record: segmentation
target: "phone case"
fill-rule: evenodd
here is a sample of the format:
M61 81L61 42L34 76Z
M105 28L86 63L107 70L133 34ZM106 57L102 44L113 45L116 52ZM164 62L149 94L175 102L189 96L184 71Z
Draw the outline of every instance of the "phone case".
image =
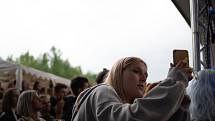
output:
M186 50L173 50L173 63L176 65L179 61L184 60L182 61L186 61L187 65L185 66L189 67L189 58L188 51Z

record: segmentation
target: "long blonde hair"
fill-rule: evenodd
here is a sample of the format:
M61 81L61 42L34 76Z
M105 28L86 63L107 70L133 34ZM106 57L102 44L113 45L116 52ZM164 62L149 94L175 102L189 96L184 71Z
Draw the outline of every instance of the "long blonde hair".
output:
M18 100L17 107L17 113L22 116L27 116L25 117L31 116L32 113L35 113L33 112L32 101L35 96L38 96L37 92L34 90L28 90L23 92L22 92Z
M125 103L130 103L127 95L125 92L125 89L123 87L123 82L124 84L123 77L123 73L125 69L129 66L133 64L140 63L142 63L146 65L147 66L145 62L141 59L137 57L126 57L124 58L123 58L119 60L114 64L109 73L107 79L106 77L105 83L113 87L121 99L122 102Z

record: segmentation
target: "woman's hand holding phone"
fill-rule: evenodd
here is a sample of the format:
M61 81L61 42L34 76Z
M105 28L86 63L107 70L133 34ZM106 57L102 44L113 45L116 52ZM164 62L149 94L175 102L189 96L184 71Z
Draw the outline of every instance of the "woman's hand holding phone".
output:
M191 67L187 67L187 61L183 60L179 61L176 65L171 63L170 65L171 67L175 67L179 69L183 72L184 72L188 79L188 81L192 80L193 76L192 75L193 69Z

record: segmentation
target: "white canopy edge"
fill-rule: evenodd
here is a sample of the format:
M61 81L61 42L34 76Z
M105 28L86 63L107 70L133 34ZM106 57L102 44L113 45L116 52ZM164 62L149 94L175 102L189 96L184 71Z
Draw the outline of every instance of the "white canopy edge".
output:
M29 67L14 63L7 61L5 61L0 58L0 75L2 75L16 72L16 79L20 79L20 77L22 82L22 75L20 75L24 72L31 75L32 76L37 78L41 78L47 80L51 80L55 83L63 83L67 85L68 87L70 83L70 80L50 73L41 71L33 68ZM18 85L20 86L21 81L20 83L19 81Z
M57 76L53 74L46 72L41 71L33 68L24 66L22 65L21 67L23 71L24 72L33 76L38 77L36 78L41 78L47 80L51 80L55 82L56 83L63 83L67 85L68 87L70 83L70 80L59 76Z

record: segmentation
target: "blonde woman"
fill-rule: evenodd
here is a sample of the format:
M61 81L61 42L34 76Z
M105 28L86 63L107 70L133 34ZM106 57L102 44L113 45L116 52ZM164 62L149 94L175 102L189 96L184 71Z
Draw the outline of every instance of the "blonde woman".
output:
M81 93L77 100L73 113L72 121L166 121L170 119L174 119L174 121L189 121L189 114L186 109L180 111L181 104L183 100L185 93L185 89L188 83L188 79L191 75L190 72L190 68L185 68L185 64L182 62L178 63L175 67L170 68L170 70L166 79L160 83L143 97L144 93L144 88L146 84L146 80L148 75L147 70L147 66L145 62L141 59L136 57L125 57L116 62L111 69L105 82L106 83L99 86L93 87ZM177 118L171 118L174 114ZM179 115L182 118L178 118Z
M21 121L46 121L40 117L40 113L39 112L42 108L42 103L41 105L40 99L36 91L34 90L26 90L28 91L23 91L20 96L18 100L17 107L17 113L23 117L18 120Z

